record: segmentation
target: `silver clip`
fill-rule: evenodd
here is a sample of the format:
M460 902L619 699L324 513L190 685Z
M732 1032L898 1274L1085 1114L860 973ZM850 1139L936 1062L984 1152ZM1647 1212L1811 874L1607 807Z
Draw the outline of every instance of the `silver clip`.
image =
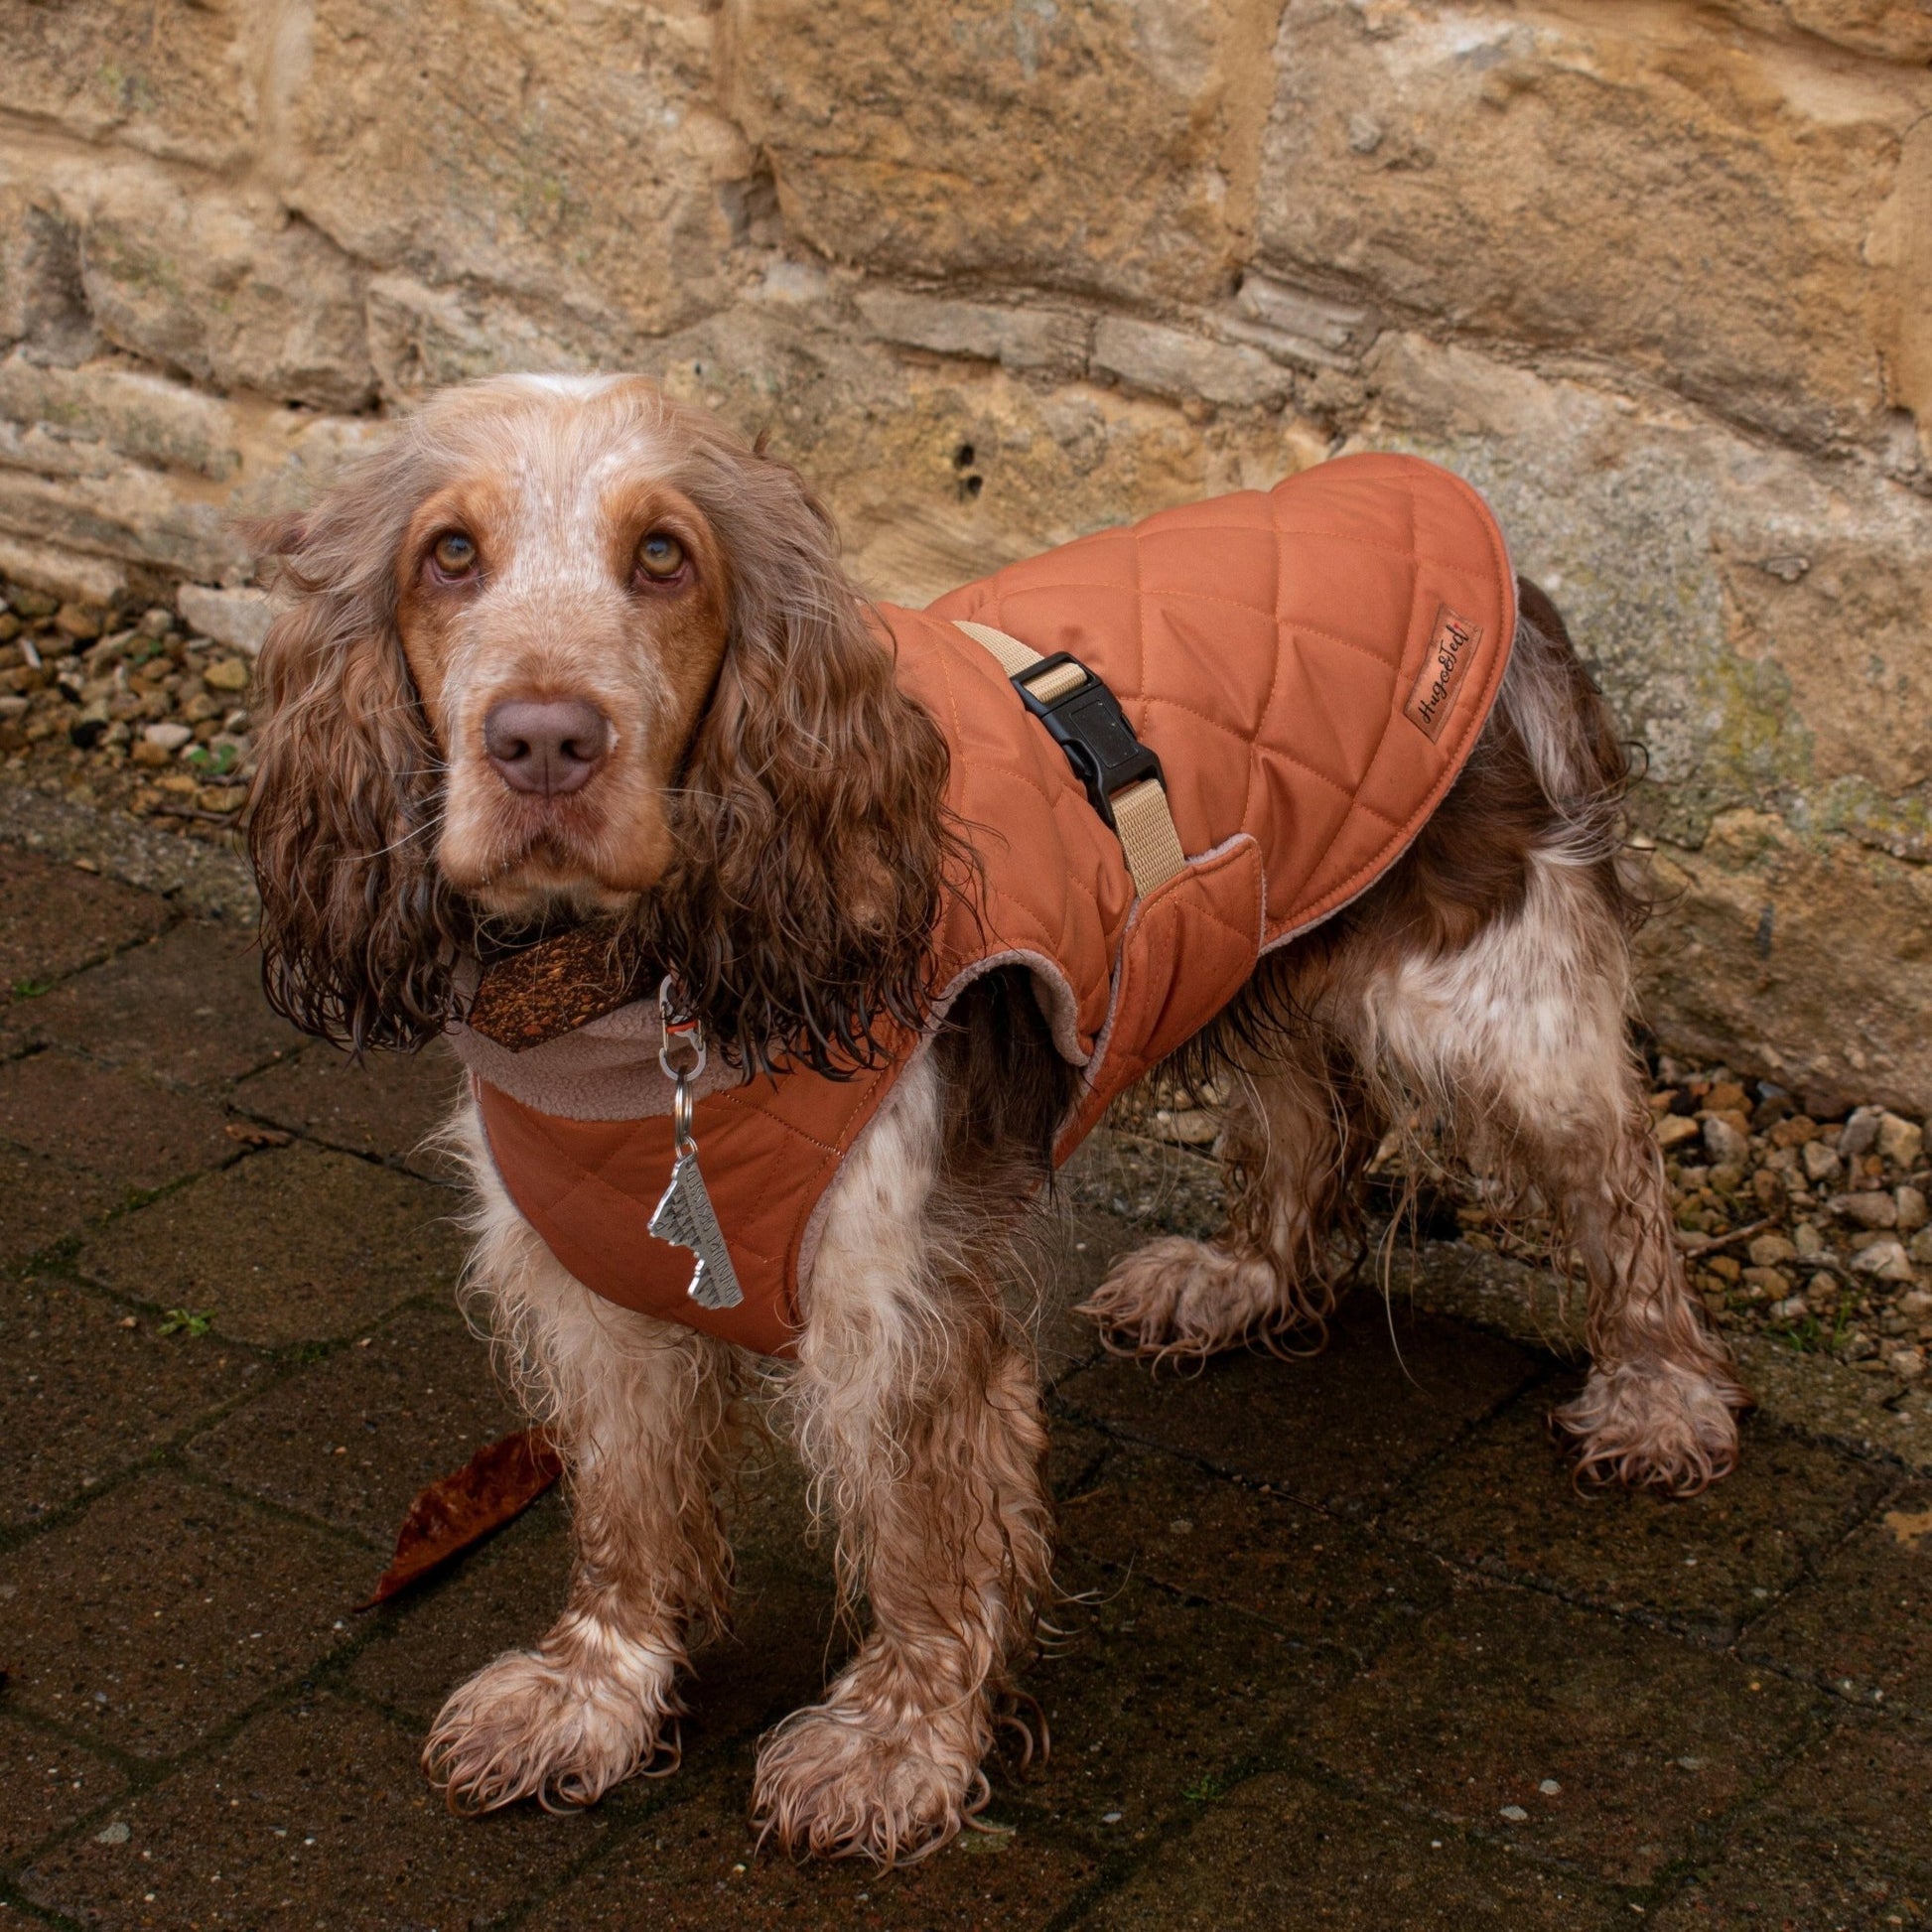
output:
M687 1293L698 1305L715 1311L739 1306L745 1298L698 1164L698 1149L693 1130L694 1104L690 1087L703 1073L707 1060L707 1046L701 1024L694 1018L674 1018L673 978L667 974L659 986L660 1067L673 1084L672 1116L675 1159L670 1180L648 1223L649 1233L661 1240L688 1248L697 1258ZM669 1051L674 1041L692 1049L685 1064L673 1065Z

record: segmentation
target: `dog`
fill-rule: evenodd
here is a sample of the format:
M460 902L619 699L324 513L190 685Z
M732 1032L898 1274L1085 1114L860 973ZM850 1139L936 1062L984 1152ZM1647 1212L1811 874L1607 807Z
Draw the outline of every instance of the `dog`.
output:
M730 1250L732 1184L718 1176L735 1095L823 1090L852 1117L797 1254L777 1406L836 1533L843 1586L870 1600L871 1626L822 1696L761 1740L753 1809L763 1831L794 1852L907 1860L946 1842L986 1797L984 1765L1050 1582L1042 1408L1028 1340L1001 1298L1001 1275L1084 1104L1080 1054L1103 1055L1128 978L1226 931L1205 1004L1142 1043L1188 1079L1220 1070L1229 1226L1214 1243L1163 1237L1118 1264L1086 1308L1116 1349L1183 1360L1320 1328L1344 1272L1331 1239L1384 1133L1429 1120L1477 1168L1542 1194L1587 1277L1588 1383L1557 1419L1588 1475L1690 1494L1731 1468L1745 1395L1686 1288L1630 1028L1628 941L1641 902L1621 850L1625 753L1550 600L1492 560L1487 709L1459 696L1456 653L1480 631L1445 602L1396 754L1441 766L1412 818L1291 931L1245 832L1217 825L1215 902L1187 898L1207 865L1142 894L1097 793L970 636L919 646L1032 762L993 784L1116 883L1096 921L1099 1017L1070 1012L1054 977L983 933L973 974L941 995L933 934L986 925L976 866L1080 902L1030 851L1004 861L956 803L963 761L934 708L904 688L917 613L879 618L841 574L832 523L791 468L642 378L500 377L442 393L311 509L260 528L281 603L259 659L258 765L247 812L269 999L300 1026L353 1049L412 1048L452 1032L513 1087L523 1060L466 1029L497 969L585 932L620 987L552 1054L598 1039L631 1054L619 1088L650 1098L655 1192L677 1151L711 1173ZM483 1117L494 1074L474 1076L450 1130L474 1191L472 1275L518 1390L569 1463L576 1553L566 1608L534 1650L503 1655L453 1692L424 1749L425 1769L456 1809L587 1804L637 1771L674 1766L687 1659L726 1620L733 1559L720 1506L751 1369L724 1311L661 1316L593 1291L558 1256L570 1230L511 1189L508 1130L569 1109ZM1159 816L1197 814L1187 762L1149 726ZM1449 762L1436 707L1459 703L1467 740ZM670 1052L695 1033L714 1052L702 1073ZM584 1132L628 1133L596 1104Z

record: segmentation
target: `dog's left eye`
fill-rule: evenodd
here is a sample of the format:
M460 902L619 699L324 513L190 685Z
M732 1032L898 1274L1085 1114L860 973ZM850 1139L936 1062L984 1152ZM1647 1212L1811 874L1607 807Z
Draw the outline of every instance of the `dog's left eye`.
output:
M661 581L675 576L685 561L685 549L673 536L661 531L653 531L645 536L638 546L637 557L638 568L648 577Z

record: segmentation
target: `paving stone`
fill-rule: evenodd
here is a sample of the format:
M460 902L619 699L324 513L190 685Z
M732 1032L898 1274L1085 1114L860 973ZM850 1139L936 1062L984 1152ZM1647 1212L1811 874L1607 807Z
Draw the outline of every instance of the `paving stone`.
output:
M0 1863L13 1863L96 1806L115 1797L126 1788L127 1780L115 1765L77 1743L13 1715L0 1715Z
M75 1233L125 1199L127 1189L97 1175L73 1168L62 1159L0 1147L0 1199L6 1206L0 1217L0 1265L21 1261Z
M1709 1932L1710 1928L1920 1926L1932 1919L1932 1732L1873 1718L1834 1724L1774 1787L1735 1823L1723 1859L1699 1871L1693 1883L1654 1923L1670 1932Z
M1287 1499L1208 1475L1183 1458L1114 1444L1095 1433L1064 1428L1058 1445L1077 1462L1081 1446L1090 1446L1074 1490L1062 1492L1058 1509L1060 1547L1182 1591L1247 1611L1304 1644L1337 1644L1359 1658L1368 1655L1393 1625L1428 1613L1447 1599L1449 1587L1436 1560Z
M1273 1486L1306 1502L1355 1513L1371 1513L1405 1478L1474 1422L1524 1386L1538 1370L1534 1358L1508 1341L1399 1310L1392 1313L1374 1293L1361 1293L1342 1309L1325 1353L1308 1360L1283 1361L1259 1352L1236 1351L1212 1360L1196 1373L1156 1372L1138 1363L1108 1360L1067 1379L1056 1399L1078 1418L1103 1422L1139 1441L1200 1456L1218 1469Z
M1578 1609L1541 1594L1471 1579L1458 1586L1450 1606L1387 1648L1369 1671L1313 1715L1307 1749L1331 1774L1522 1849L1569 1860L1614 1884L1646 1884L1670 1862L1706 1845L1714 1823L1783 1760L1822 1701L1769 1671L1755 1674L1731 1658L1604 1614ZM1502 1816L1506 1806L1529 1814L1513 1823Z
M421 1145L451 1113L461 1084L458 1065L447 1051L434 1043L419 1054L372 1053L357 1061L323 1042L316 1042L243 1081L232 1094L233 1105L248 1115L353 1153L375 1155L437 1175L454 1173L454 1164Z
M196 921L184 923L157 939L124 952L11 1012L8 1025L17 1036L60 1041L107 1064L122 1065L177 1083L215 1086L237 1079L298 1046L302 1036L270 1011L260 989L259 964L250 935L239 929Z
M525 1808L479 1821L454 1818L425 1786L417 1763L418 1739L379 1714L323 1696L258 1718L214 1755L195 1762L116 1812L127 1837L106 1845L89 1833L48 1852L22 1875L21 1888L36 1902L106 1928L222 1926L375 1932L492 1925L523 1900L547 1890L597 1845L611 1824L596 1812L560 1818Z
M633 1932L643 1925L666 1932L756 1932L756 1928L902 1927L903 1932L940 1932L940 1928L1042 1927L1090 1882L1097 1868L1094 1859L1023 1822L1015 1832L965 1834L946 1850L916 1864L882 1873L859 1862L823 1862L803 1866L769 1851L759 1854L748 1820L753 1758L747 1749L688 1793L674 1793L619 1846L528 1920L529 1932Z
M1538 1581L1610 1607L1669 1616L1709 1638L1725 1640L1800 1580L1810 1559L1837 1540L1883 1493L1886 1478L1868 1465L1771 1427L1747 1425L1737 1470L1700 1496L1676 1502L1650 1492L1575 1484L1570 1464L1551 1455L1547 1412L1572 1390L1535 1390L1427 1471L1387 1518L1387 1528L1496 1575Z
M1796 1591L1746 1637L1744 1649L1862 1699L1877 1698L1932 1718L1932 1485L1916 1481L1897 1491L1819 1568L1814 1581Z
M1235 1779L1266 1740L1345 1680L1350 1667L1333 1653L1295 1641L1232 1609L1176 1597L1137 1578L1124 1578L1063 1557L1055 1575L1064 1599L1046 1608L1049 1631L1040 1656L1022 1674L1021 1687L1037 1699L1049 1726L1052 1754L1011 1794L996 1781L996 1815L1004 1804L1051 1818L1106 1852L1125 1852Z
M168 907L160 898L68 865L41 858L0 843L0 1008L32 987L58 980L160 931L168 922Z
M278 1505L305 1512L389 1546L410 1504L424 1486L461 1466L479 1448L521 1425L490 1371L489 1353L453 1307L410 1310L329 1359L288 1380L194 1443L189 1455L211 1472Z
M207 1102L148 1083L126 1073L106 1070L55 1047L0 1066L0 1138L32 1151L85 1169L127 1189L148 1190L222 1164L238 1152L236 1142L225 1133L220 1111Z
M365 1560L335 1538L288 1522L164 1469L135 1478L101 1495L82 1515L0 1557L0 1598L4 1598L12 1695L23 1706L97 1739L143 1755L174 1754L313 1664L344 1638L336 1625L364 1583Z
M99 1483L245 1391L264 1368L259 1359L206 1336L160 1335L151 1316L126 1329L123 1310L89 1290L44 1276L13 1285L0 1300L0 1523L25 1524Z
M184 1307L209 1313L222 1334L266 1346L354 1336L409 1297L452 1289L461 1264L464 1241L449 1219L457 1204L451 1192L367 1162L299 1145L259 1155L200 1180L110 1224L82 1246L76 1265L81 1273L158 1307Z
M1627 1903L1569 1872L1544 1870L1489 1844L1414 1816L1342 1796L1288 1772L1254 1777L1206 1808L1192 1831L1152 1858L1131 1881L1074 1923L1115 1932L1156 1932L1187 1927L1274 1932L1461 1932L1473 1925L1508 1927L1511 1932L1569 1932L1633 1923Z

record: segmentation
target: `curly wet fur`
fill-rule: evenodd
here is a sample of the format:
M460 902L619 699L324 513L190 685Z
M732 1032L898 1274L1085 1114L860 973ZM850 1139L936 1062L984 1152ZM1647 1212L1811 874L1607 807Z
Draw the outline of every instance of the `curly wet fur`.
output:
M663 796L673 858L625 915L637 951L674 967L714 1037L749 1068L793 1054L827 1067L865 1055L883 1022L918 1025L949 831L940 814L946 752L932 721L905 701L836 563L829 523L792 474L642 384L500 383L431 406L342 490L273 534L291 597L262 653L265 718L250 819L270 998L306 1029L356 1044L416 1045L455 1011L458 958L491 937L490 921L448 886L435 861L449 766L398 636L396 548L424 489L597 396L648 426L660 478L703 517L732 582L717 670ZM1589 1277L1590 1381L1557 1420L1580 1444L1580 1471L1688 1493L1730 1466L1743 1395L1686 1291L1626 1032L1628 931L1641 905L1619 864L1622 753L1548 601L1525 586L1523 624L1497 706L1455 788L1384 881L1324 925L1261 962L1248 988L1176 1065L1227 1074L1228 1230L1215 1244L1163 1239L1120 1265L1089 1306L1116 1347L1194 1363L1226 1345L1314 1346L1342 1285L1362 1169L1386 1128L1424 1121L1473 1164L1543 1192ZM905 1070L829 1188L800 1346L774 1404L830 1519L857 1648L823 1696L761 1741L753 1804L761 1834L792 1852L905 1862L948 1842L986 1799L985 1759L1011 1713L1050 1573L1044 1426L1033 1358L999 1295L1075 1089L1022 974L1007 971L970 988ZM512 1384L567 1457L576 1555L564 1610L536 1648L499 1657L453 1693L425 1744L424 1766L458 1811L589 1803L626 1776L674 1768L688 1660L728 1616L733 1566L724 1510L745 1374L730 1348L598 1300L560 1268L502 1189L468 1102L451 1129L474 1185L471 1303Z
M1644 904L1622 857L1620 806L1627 765L1602 708L1568 643L1524 621L1496 709L1465 771L1406 857L1371 891L1316 932L1265 959L1245 994L1176 1063L1184 1080L1222 1071L1232 1090L1223 1142L1230 1229L1216 1245L1161 1241L1122 1262L1086 1306L1115 1346L1158 1360L1192 1360L1255 1339L1280 1349L1302 1336L1316 1346L1350 1254L1335 1232L1349 1227L1365 1163L1389 1127L1408 1138L1414 1167L1448 1153L1516 1193L1534 1187L1552 1207L1561 1245L1579 1250L1588 1288L1587 1337L1595 1366L1584 1394L1554 1419L1578 1444L1580 1473L1691 1495L1732 1467L1745 1394L1689 1294L1626 1021L1631 1005L1627 941ZM1550 608L1526 586L1525 610Z
M940 811L949 760L944 738L927 714L897 690L891 665L838 564L835 528L795 472L648 384L630 381L597 397L604 445L631 435L660 453L649 472L696 506L730 564L727 632L716 682L667 807L674 862L633 915L646 957L677 968L689 1006L732 1061L759 1068L795 1058L824 1071L872 1057L883 1027L920 1025L929 996L927 947L955 835ZM438 746L398 635L398 554L416 506L462 478L509 471L555 398L550 390L508 378L448 393L411 418L309 512L257 527L286 603L270 629L258 666L262 719L246 823L260 893L264 982L271 1004L305 1030L355 1047L416 1047L460 1015L454 968L490 927L442 881L435 859L447 750Z

